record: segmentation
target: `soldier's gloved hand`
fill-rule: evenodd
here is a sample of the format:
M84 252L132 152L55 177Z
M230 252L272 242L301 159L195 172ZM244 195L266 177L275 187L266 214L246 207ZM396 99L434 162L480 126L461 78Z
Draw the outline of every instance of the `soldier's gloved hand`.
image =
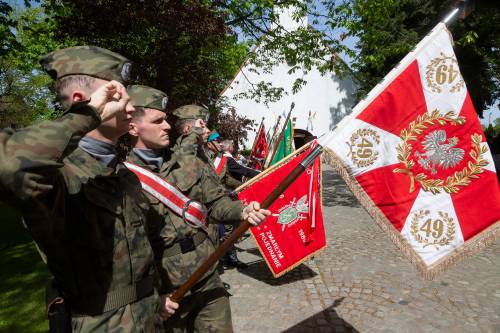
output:
M130 98L124 86L120 83L113 80L98 88L95 92L91 94L89 104L95 108L100 115L102 122L104 122L116 116L120 112L126 112L127 108L132 108L129 104Z
M243 220L247 220L251 225L257 226L263 222L267 216L268 216L272 213L268 210L260 208L260 203L256 202L257 201L252 201L243 209L242 216Z
M162 295L161 294L160 299L161 304L160 305L159 314L162 320L165 320L172 316L179 307L179 304L175 302L171 301L168 295Z

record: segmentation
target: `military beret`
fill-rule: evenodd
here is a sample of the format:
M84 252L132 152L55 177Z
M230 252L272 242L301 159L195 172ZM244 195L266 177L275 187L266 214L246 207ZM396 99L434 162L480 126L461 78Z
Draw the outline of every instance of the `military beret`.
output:
M209 120L208 119L209 113L207 109L201 106L200 106L192 104L190 105L185 105L178 108L171 113L179 119L201 119L205 121L205 122Z
M130 78L131 63L127 58L106 49L94 46L78 46L57 50L41 57L40 62L45 71L55 80L57 80L69 75L86 75L110 81L115 80L125 84Z
M156 109L162 111L166 111L168 100L168 96L163 92L159 90L152 88L148 86L140 85L132 85L127 87L127 91L131 99L132 103L135 107L140 107Z

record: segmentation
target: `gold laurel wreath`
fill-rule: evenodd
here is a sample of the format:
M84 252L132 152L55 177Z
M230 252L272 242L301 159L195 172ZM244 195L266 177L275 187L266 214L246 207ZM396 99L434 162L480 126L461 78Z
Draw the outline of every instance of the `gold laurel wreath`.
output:
M439 54L443 57L441 58L437 57L432 60L426 67L426 78L427 84L431 89L434 92L440 93L442 91L438 84L434 81L435 69L440 63L445 63L446 60L450 60L458 65L457 59L453 56L447 56L443 53ZM466 85L460 73L460 81L453 85L449 91L450 93L458 92Z
M422 217L429 215L429 210L420 210L414 214L411 222L410 229L411 234L417 242L424 245L424 247L435 245L439 250L438 246L444 246L450 244L450 242L454 240L456 232L454 223L452 218L445 212L439 211L438 214L443 220L447 226L445 235L439 239L435 239L431 241L426 237L422 237L418 231L419 226L419 222Z
M428 179L424 173L414 174L410 169L415 165L415 161L409 157L413 148L409 141L416 141L418 136L428 127L437 123L441 125L448 123L455 125L462 125L466 122L464 117L455 117L455 112L451 111L442 116L437 109L429 113L425 113L417 117L417 119L409 124L409 128L401 131L400 137L403 142L396 147L398 160L404 164L405 169L396 168L392 171L395 173L402 173L407 174L410 178L410 187L409 192L412 193L415 189L414 184L415 180L420 183L424 191L429 191L435 194L443 191L447 193L457 193L459 190L459 186L466 186L475 178L479 178L477 175L483 172L483 167L487 165L488 161L481 156L489 150L486 146L481 147L482 135L475 133L471 135L472 141L470 155L473 161L469 161L468 165L461 170L456 172L444 181L440 179Z
M359 137L370 136L378 144L380 143L380 139L376 131L368 128L362 128L364 129L359 129L352 134L351 137L350 142L346 142L349 147L349 152L348 156L350 156L353 163L358 167L366 167L374 163L377 158L379 154L377 151L373 151L373 155L366 159L360 159L356 156L356 152L353 151L353 147L356 145L356 141Z

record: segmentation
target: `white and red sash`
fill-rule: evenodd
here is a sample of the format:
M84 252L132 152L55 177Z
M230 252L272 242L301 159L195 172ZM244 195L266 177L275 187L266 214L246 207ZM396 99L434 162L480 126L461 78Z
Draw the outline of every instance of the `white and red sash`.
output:
M227 156L223 155L221 156L217 156L214 161L214 166L216 170L216 174L219 176L227 162Z
M174 186L165 181L165 180L146 169L129 162L124 162L125 166L139 178L143 189L161 202L175 213L183 218L185 222L194 227L203 229L204 231L209 232L206 224L206 208L200 203L191 199L185 195Z

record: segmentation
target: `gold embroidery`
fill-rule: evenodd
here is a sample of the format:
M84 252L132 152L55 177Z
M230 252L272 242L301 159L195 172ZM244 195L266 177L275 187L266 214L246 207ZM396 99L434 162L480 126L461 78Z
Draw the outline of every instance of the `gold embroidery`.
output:
M379 154L374 148L374 144L380 144L380 138L376 131L368 128L359 129L352 134L350 141L345 143L349 146L349 151L348 156L351 157L352 162L358 167L366 167L373 164L377 159Z
M437 123L442 126L448 123L455 125L462 125L466 122L464 117L455 117L455 113L451 111L442 116L437 109L431 113L426 113L418 116L416 120L410 123L408 128L401 131L400 137L403 141L396 147L398 160L404 164L405 168L395 168L392 172L407 174L410 178L410 193L415 190L414 184L415 180L420 183L424 191L429 191L435 194L443 191L447 193L456 193L460 190L459 186L466 186L470 184L471 180L478 177L477 175L483 172L483 167L488 166L488 161L482 157L488 150L487 146L481 146L482 136L476 133L471 134L471 149L468 153L472 159L461 171L456 171L453 175L446 178L446 180L438 179L429 179L427 175L423 173L415 175L411 169L415 165L415 161L410 157L412 150L412 146L411 141L416 141L426 128Z
M434 220L431 218L429 210L421 210L414 213L410 226L410 233L418 243L423 244L423 248L430 246L434 246L438 251L440 246L450 245L448 244L455 239L456 233L454 220L446 212L440 211L438 212L439 218Z
M458 69L458 63L454 55L450 56L446 56L444 53L440 53L441 57L434 58L426 68L426 79L428 87L434 92L441 93L443 86L451 86L448 91L452 93L461 91L465 87L465 83Z

